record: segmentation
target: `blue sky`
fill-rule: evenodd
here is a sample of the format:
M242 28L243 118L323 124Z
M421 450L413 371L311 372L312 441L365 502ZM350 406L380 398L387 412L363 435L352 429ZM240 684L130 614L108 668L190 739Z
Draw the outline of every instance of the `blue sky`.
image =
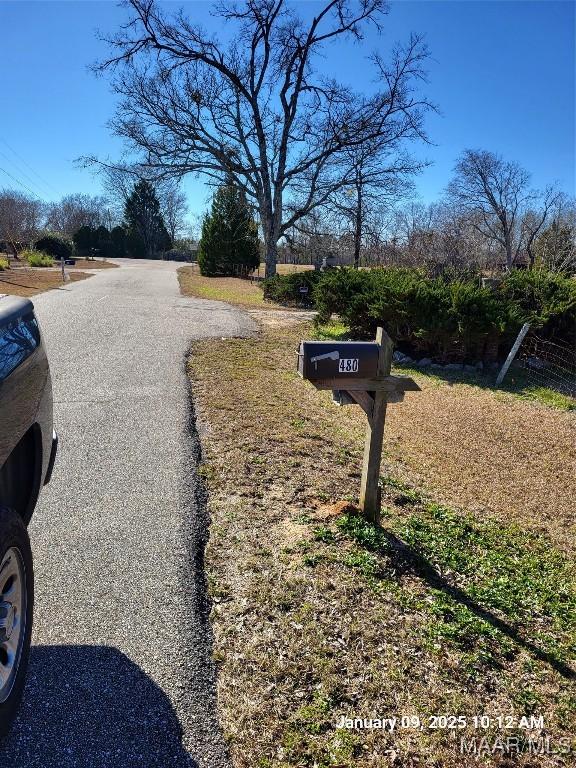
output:
M490 149L520 163L532 173L534 186L541 187L556 181L568 194L575 194L575 5L568 1L513 0L467 1L407 0L393 3L381 38L371 32L360 46L340 45L334 50L327 49L322 67L355 87L363 88L366 82L366 54L377 49L384 55L396 40L406 40L411 32L423 33L431 53L427 94L442 112L429 117L426 126L434 144L417 152L434 163L417 180L417 190L424 201L436 200L449 180L456 159L465 147ZM110 1L70 0L66 2L0 1L0 27L2 31L0 151L0 167L45 200L73 192L100 193L100 184L89 171L75 167L73 160L83 154L117 157L123 145L108 130L106 123L113 115L115 102L106 79L96 78L87 67L107 52L95 33L97 29L111 33L125 17L125 10ZM209 193L202 181L190 179L185 184L193 214L202 212ZM211 28L210 2L164 3L176 10L181 4L192 16ZM20 187L0 170L0 187ZM299 5L308 14L316 4L313 0Z

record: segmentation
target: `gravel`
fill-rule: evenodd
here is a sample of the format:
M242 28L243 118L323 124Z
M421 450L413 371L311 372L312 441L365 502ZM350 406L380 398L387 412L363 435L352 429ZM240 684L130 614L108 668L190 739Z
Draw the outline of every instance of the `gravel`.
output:
M9 740L0 752L0 764L5 768L44 768L221 767L229 765L216 714L215 680L203 569L203 552L208 523L203 492L196 470L200 450L185 370L185 359L193 339L247 335L254 329L251 319L222 303L180 297L174 263L122 260L120 269L103 270L88 280L38 296L34 300L51 362L55 401L55 419L60 438L59 455L51 484L44 490L31 525L36 584L36 612L30 667L23 707Z

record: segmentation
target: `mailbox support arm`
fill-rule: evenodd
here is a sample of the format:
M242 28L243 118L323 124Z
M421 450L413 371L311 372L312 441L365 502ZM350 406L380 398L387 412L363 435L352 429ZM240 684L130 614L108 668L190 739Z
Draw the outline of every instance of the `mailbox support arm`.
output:
M347 392L359 406L360 405L366 414L369 423L371 423L373 418L374 402L374 393L372 392L351 390Z

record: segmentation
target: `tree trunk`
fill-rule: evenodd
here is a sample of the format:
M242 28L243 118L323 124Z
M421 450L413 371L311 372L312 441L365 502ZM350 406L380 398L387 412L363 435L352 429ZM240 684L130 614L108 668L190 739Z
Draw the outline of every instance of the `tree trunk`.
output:
M266 240L265 245L265 278L276 276L277 252L277 241L272 238Z
M363 203L362 194L362 187L360 182L358 181L356 185L357 200L355 216L354 243L354 268L359 270L360 252L361 248L362 232Z
M506 242L506 267L508 272L512 271L513 266L514 262L513 248L511 243L507 237Z
M359 268L362 233L362 219L360 206L358 206L355 219L354 244L354 268L357 269Z

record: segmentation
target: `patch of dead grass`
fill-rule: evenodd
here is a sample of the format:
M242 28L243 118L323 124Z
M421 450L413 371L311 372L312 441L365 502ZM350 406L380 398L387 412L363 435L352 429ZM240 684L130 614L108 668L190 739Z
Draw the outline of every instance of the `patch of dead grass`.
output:
M78 258L74 267L67 267L67 269L73 270L75 269L96 270L116 268L120 265L103 259L90 259Z
M45 291L55 289L65 289L67 284L62 282L61 273L55 270L25 269L12 269L0 273L0 293L25 297L30 297ZM68 274L71 282L87 279L93 275L89 273L71 270Z
M262 289L257 282L231 277L204 277L200 275L196 266L188 266L179 268L178 275L181 290L184 295L206 299L222 301L245 307L259 307L263 308L271 306L270 302L264 302Z
M443 593L392 548L371 549L344 535L334 522L350 513L358 491L364 428L360 409L334 407L328 393L319 393L295 374L295 350L307 327L266 327L257 339L210 341L196 344L189 365L204 443L212 525L207 557L208 578L214 601L213 614L221 716L237 768L269 768L347 766L469 766L472 758L459 751L461 733L447 730L347 731L334 727L340 715L367 717L442 714L462 715L544 713L546 734L555 739L573 736L576 701L570 681L520 640L510 639ZM516 541L507 528L511 515L526 529L545 529L548 539L571 549L559 519L568 527L572 477L564 464L572 448L570 415L514 400L505 400L467 386L431 385L389 409L386 434L386 471L412 484L426 483L433 496L470 508L479 520L501 519L503 542ZM389 512L384 524L392 531L416 530L420 497L398 483L385 486L384 502ZM431 560L447 584L471 590L472 578ZM509 765L534 766L533 757L526 753L511 756ZM513 736L493 728L479 734L467 729L465 736ZM554 755L538 755L539 766L559 765ZM522 637L540 630L538 625L518 627ZM439 528L433 530L423 544L434 547ZM487 756L484 765L504 765L500 758ZM496 618L514 621L496 610Z
M197 265L180 267L178 274L181 291L184 295L212 300L223 301L247 309L260 322L266 325L283 326L309 320L314 316L315 312L292 309L264 299L260 281L230 277L204 277L199 273ZM279 274L287 274L290 270L279 269L287 266L293 271L300 271L310 266L305 264L300 268L292 270L295 265L278 265Z

